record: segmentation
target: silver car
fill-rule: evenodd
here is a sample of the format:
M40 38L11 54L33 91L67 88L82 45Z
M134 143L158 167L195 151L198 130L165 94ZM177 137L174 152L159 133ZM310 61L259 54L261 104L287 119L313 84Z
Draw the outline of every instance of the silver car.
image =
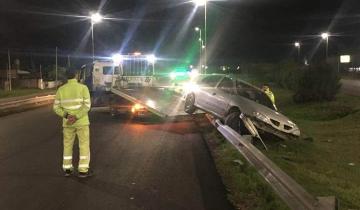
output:
M248 130L242 121L239 116L242 114L252 121L253 125L261 132L271 133L283 139L292 139L300 136L300 131L296 124L294 123L285 116L278 112L266 94L260 89L245 82L230 76L222 75L207 75L209 76L200 77L186 90L185 111L189 114L195 113L196 109L200 109L221 119L226 124L241 134L249 134Z

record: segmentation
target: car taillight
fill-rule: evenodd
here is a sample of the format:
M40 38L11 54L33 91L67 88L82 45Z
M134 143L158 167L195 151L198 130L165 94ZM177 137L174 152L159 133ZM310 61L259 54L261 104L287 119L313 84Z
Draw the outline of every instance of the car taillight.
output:
M135 112L140 110L143 109L145 109L143 108L145 107L140 104L135 104L132 108L132 110L131 108L132 113L136 113Z

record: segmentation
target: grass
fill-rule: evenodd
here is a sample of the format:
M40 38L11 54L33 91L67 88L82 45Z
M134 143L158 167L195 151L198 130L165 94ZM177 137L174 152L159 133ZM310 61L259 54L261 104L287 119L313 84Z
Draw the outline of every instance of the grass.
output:
M298 105L289 100L291 97L291 92L279 89L273 89L278 99L278 105L281 111L295 121L299 126L304 136L310 136L313 141L283 142L272 143L268 156L285 171L314 195L320 196L333 195L337 196L340 201L341 209L360 209L360 157L359 153L360 145L360 97L342 95L338 95L335 101L319 103L311 103Z
M302 139L298 141L284 141L273 138L267 138L266 142L270 151L264 151L262 147L258 146L261 150L281 168L314 196L336 196L340 202L340 209L360 209L360 110L360 97L349 96L341 94L337 96L335 101L319 103L295 104L292 100L292 93L288 90L273 88L277 101L277 105L281 112L297 123L302 132ZM238 209L286 209L286 207L257 174L231 145L225 141L219 133L208 131L216 140L212 148L216 164L225 184L229 190L229 197ZM234 160L242 160L244 166L234 165Z
M20 96L24 96L33 94L42 93L53 92L53 90L48 90L50 89L45 90L35 89L15 89L11 91L8 91L0 90L0 99L3 98L16 97Z

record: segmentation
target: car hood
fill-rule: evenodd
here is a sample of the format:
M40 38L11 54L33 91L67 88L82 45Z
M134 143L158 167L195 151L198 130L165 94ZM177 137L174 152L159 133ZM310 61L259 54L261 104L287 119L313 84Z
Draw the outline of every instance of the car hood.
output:
M233 105L239 107L243 113L249 117L265 122L272 127L283 132L287 133L291 133L295 135L300 135L299 130L296 124L290 120L290 119L279 112L271 109L263 105L256 102L250 100L241 96L235 96L237 97L233 97ZM261 119L257 113L268 118L268 121Z

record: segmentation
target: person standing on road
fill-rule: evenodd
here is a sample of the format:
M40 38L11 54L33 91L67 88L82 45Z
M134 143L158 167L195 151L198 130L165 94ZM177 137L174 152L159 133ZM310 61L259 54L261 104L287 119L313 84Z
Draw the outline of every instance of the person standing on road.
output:
M90 176L91 174L89 170L90 156L90 137L88 112L90 111L91 105L90 95L87 86L79 83L76 78L76 73L73 69L69 69L66 74L68 80L66 84L59 88L56 95L53 107L54 112L63 119L63 163L62 167L64 171L64 176L69 176L73 174L74 169L72 164L73 148L75 137L78 136L80 154L78 168L78 176L82 178Z
M268 96L272 103L275 109L276 111L277 109L277 108L275 104L275 97L273 93L270 89L269 85L268 84L264 84L262 87L263 92Z

